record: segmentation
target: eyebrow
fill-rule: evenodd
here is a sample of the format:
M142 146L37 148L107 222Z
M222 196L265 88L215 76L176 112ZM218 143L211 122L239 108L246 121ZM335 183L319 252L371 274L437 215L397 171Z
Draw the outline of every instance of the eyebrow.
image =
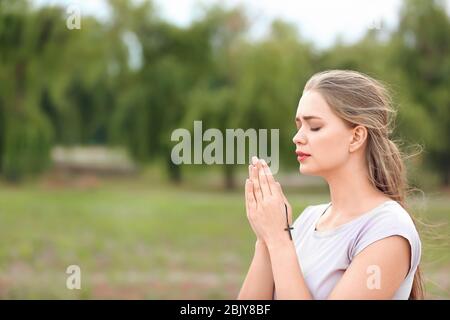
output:
M301 118L302 118L306 121L313 119L323 119L317 116L302 116ZM296 117L295 120L296 121L298 121L296 122L300 121L300 118L298 117Z

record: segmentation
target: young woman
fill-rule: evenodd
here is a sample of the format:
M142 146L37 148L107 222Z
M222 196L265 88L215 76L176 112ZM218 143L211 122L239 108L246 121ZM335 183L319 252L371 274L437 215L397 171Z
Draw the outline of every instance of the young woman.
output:
M406 175L400 152L389 136L394 112L386 89L377 81L364 74L352 71L333 70L316 74L307 82L298 106L295 122L298 130L293 139L300 164L300 174L322 176L329 185L331 202L307 207L295 221L291 230L286 226L292 222L291 207L264 160L253 158L245 185L247 217L256 236L255 253L249 270L237 299L423 299L421 278L418 265L421 257L421 241L412 219L405 208Z

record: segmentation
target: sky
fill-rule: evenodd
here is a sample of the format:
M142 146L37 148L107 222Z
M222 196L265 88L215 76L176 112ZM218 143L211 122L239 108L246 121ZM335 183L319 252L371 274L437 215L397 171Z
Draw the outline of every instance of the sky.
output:
M356 42L370 28L379 27L381 20L388 29L396 27L398 13L402 0L273 0L220 0L220 3L229 8L240 5L245 7L252 22L251 36L258 37L264 35L271 21L276 17L293 23L297 26L302 37L313 42L317 47L324 48L332 45L338 36L346 43ZM218 0L156 0L154 2L162 17L167 19L180 26L187 26L198 13L202 3L207 5L219 2ZM37 4L61 4L65 6L76 4L80 6L82 14L93 14L103 19L108 18L108 7L105 0L32 0ZM446 0L447 10L450 15L450 0Z

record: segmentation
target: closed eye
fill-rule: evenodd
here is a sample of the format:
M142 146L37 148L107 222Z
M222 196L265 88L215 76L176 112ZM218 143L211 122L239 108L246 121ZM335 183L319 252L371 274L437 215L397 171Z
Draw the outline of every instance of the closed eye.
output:
M318 127L320 128L311 128L311 131L318 131L322 128Z

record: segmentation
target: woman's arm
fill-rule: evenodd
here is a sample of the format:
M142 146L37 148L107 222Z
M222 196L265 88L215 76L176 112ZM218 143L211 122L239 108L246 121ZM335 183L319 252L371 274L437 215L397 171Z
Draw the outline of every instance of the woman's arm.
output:
M285 211L287 205L288 211L288 221L292 219L292 211L288 202L282 191L280 184L275 181L266 162L262 160L251 168L251 180L247 193L248 203L257 209L250 211L249 219L256 232L265 243L268 249L273 274L273 278L277 295L277 299L313 299L306 284L297 258L296 249L294 244L286 231L286 222Z
M257 231L249 218L249 222L257 238L254 255L249 270L242 286L237 299L244 299L248 300L253 299L265 299L263 300L273 299L274 284L269 253L265 242L261 239L261 235ZM247 217L252 214L253 214L256 209L256 203L254 200L254 196L250 181L248 178L245 184L245 201ZM249 165L249 177L251 177L253 165ZM257 159L252 159L255 164Z
M408 240L400 236L395 235L376 241L368 246L355 257L327 299L392 299L398 289L401 285L408 273L410 266L410 258L411 250Z
M255 252L248 272L240 291L237 299L251 300L249 299L258 300L269 300L273 299L273 292L274 284L270 259L268 249L264 242L257 240L255 246Z
M297 255L294 244L286 235L286 240L275 241L267 245L270 256L273 275L277 295L277 299L282 300L288 299L309 300L313 299L304 279L297 257Z

